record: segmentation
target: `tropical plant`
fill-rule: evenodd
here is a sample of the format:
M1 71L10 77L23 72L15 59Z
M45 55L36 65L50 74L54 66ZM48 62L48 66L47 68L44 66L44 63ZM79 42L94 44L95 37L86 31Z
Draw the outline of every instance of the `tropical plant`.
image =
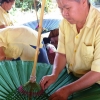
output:
M16 0L15 6L16 8L20 8L25 11L29 10L34 9L34 0ZM53 8L52 4L53 6L52 0L46 0L45 8L45 12L49 12L51 8L51 5ZM37 7L39 7L40 2L42 5L42 1L40 0L36 0L37 4ZM41 7L41 6L40 5L40 7Z

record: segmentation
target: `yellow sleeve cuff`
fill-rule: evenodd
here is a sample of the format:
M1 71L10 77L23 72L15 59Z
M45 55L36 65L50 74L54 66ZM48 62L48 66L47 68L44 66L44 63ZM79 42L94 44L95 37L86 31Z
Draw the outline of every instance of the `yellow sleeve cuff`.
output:
M100 72L100 59L96 59L98 60L93 61L91 68L92 71Z

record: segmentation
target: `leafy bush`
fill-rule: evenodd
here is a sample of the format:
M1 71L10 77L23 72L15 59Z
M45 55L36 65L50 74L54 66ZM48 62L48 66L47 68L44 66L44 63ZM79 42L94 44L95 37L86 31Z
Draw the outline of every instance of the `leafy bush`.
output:
M17 8L21 8L22 11L26 11L29 10L34 9L34 1L32 0L16 0L15 7ZM52 4L52 1L50 0L46 0L45 8L45 12L49 12L51 8ZM40 5L42 2L42 0L36 0L36 6L38 10L40 6L41 8L41 5Z
M15 6L17 7L15 8L21 8L23 10L21 11L26 11L30 9L31 9L31 8L33 4L33 0L26 0L20 1L22 0L16 0Z

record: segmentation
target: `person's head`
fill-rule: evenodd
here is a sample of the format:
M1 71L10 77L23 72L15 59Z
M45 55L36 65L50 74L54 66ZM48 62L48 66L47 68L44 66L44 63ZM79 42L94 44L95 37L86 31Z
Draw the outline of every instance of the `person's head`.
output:
M9 11L15 3L15 0L1 0L0 4L1 2L1 6L5 11Z
M57 0L58 7L60 10L62 15L69 23L74 24L81 23L79 22L85 21L89 11L89 4L88 0Z
M57 49L58 41L59 29L57 28L58 29L51 30L49 36L51 45L52 43Z

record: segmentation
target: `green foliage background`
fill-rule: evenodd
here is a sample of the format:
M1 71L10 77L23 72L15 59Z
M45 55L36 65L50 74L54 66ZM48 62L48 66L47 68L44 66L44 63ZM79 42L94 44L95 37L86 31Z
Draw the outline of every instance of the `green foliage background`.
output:
M34 9L34 0L16 0L15 7L17 8L21 8L22 11L25 11ZM49 12L50 10L51 8L52 10L53 6L52 0L46 0L45 9L46 12ZM99 5L100 5L100 0L89 0L94 6ZM41 3L43 1L41 0L35 0L38 1Z
M16 0L15 7L17 8L21 8L22 11L25 11L34 9L34 0ZM47 12L49 11L49 7L50 9L52 5L52 1L50 0L46 0L45 9L46 13ZM41 4L42 0L41 0L36 0L39 1ZM38 5L38 4L37 3L37 5Z

